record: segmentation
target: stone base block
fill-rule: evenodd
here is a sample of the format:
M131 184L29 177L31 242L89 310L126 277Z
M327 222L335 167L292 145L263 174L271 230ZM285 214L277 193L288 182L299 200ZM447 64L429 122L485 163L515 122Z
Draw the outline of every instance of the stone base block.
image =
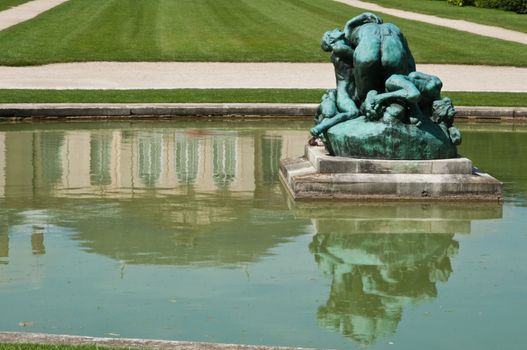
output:
M472 167L471 161L465 158L420 161L380 160L360 159L328 156L320 146L306 146L306 154L302 157L285 159L281 161L280 172L281 179L294 199L334 199L413 200L468 200L501 201L502 197L502 183L491 176Z
M338 156L374 159L394 159L401 160L440 159L457 157L457 148L451 141L446 127L433 122L428 118L422 118L420 126L397 122L393 123L375 122L368 121L362 116L357 118L340 123L330 128L325 135L332 154Z
M319 173L365 173L388 174L472 174L473 165L469 159L461 157L457 158L433 160L393 160L365 159L334 156L329 155L324 146L306 146L304 156Z

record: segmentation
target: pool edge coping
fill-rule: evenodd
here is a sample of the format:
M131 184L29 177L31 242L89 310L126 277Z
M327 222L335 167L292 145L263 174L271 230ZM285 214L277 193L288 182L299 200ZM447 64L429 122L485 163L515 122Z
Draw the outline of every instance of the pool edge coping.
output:
M313 348L290 347L276 346L252 345L238 344L216 343L199 342L133 338L117 338L66 335L26 332L0 332L0 343L29 344L64 345L94 345L113 348L152 349L158 349L185 350L189 349L198 350L316 350Z
M29 104L0 104L0 119L13 118L68 118L72 119L84 117L121 118L166 117L208 117L229 116L236 117L240 116L247 117L310 117L315 115L318 105L313 103L132 103L128 104L124 103L31 103ZM457 118L472 120L500 120L527 121L527 107L509 107L457 106Z

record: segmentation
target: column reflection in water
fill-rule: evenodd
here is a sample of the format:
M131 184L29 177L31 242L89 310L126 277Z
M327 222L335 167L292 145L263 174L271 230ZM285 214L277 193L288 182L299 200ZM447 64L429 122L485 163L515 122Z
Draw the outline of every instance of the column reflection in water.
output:
M91 185L107 185L111 184L111 155L112 133L109 131L102 131L98 133L94 133L90 135L90 181Z
M8 263L9 251L9 237L7 233L8 232L0 232L0 264L6 264Z
M63 148L64 142L64 132L48 131L47 132L37 133L33 134L34 144L34 177L35 186L40 189L53 188L61 181L61 176L63 169L62 160L60 154L60 149Z
M46 252L44 244L44 231L43 227L37 225L33 225L32 229L31 238L31 246L33 255L42 255Z
M262 159L263 177L264 184L272 184L278 182L278 167L275 165L280 163L279 162L282 157L282 137L268 136L267 135L262 137L262 143L263 155Z
M155 186L159 180L162 169L163 134L157 133L146 133L140 132L138 136L139 176L142 183L146 186Z
M198 138L184 133L177 133L175 137L175 171L178 182L185 184L194 184L197 178L199 163L199 157L201 152Z
M328 300L318 308L317 317L321 326L340 332L361 345L370 345L380 338L393 335L402 319L404 307L437 298L437 283L446 283L453 272L451 261L458 251L459 243L454 237L456 233L470 233L471 220L502 218L502 207L494 204L482 206L437 205L385 204L356 205L339 203L339 206L316 206L300 205L295 208L297 216L311 218L317 230L309 247L320 270L332 279Z
M232 135L217 135L213 136L213 170L214 174L213 176L215 184L220 187L225 187L230 185L234 181L236 174L237 153L236 138Z

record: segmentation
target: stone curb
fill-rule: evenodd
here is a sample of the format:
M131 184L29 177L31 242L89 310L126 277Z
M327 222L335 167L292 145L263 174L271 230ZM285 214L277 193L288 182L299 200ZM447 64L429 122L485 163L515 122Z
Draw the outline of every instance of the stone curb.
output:
M157 117L204 117L231 116L258 117L313 117L319 104L292 104L270 103L205 103L189 104L185 103L163 104L151 104L0 104L0 118L28 118L32 117L43 118L51 117L64 118L95 117L107 118L118 117L126 118ZM460 106L455 108L458 112L456 117L460 119L477 120L527 120L527 107L470 107Z
M173 341L145 339L109 338L81 336L61 335L38 333L14 332L0 332L0 343L35 344L70 345L95 345L107 347L112 347L139 349L202 350L314 350L314 349L291 347L281 347L234 344L211 343L178 341Z
M194 104L176 103L174 104L0 104L0 118L11 117L19 118L30 117L88 117L92 116L123 117L185 117L208 116L311 116L316 112L317 104L284 104L262 103L236 103Z

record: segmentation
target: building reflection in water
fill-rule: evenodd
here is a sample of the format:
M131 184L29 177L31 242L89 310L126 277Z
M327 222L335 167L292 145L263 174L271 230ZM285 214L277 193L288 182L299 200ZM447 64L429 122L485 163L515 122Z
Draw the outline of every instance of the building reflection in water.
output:
M164 194L169 188L174 195L189 185L194 185L196 191L206 193L227 189L232 192L254 192L258 179L270 184L277 181L277 165L280 158L301 152L305 139L305 133L291 130L244 133L222 129L197 130L192 128L170 129L144 128L146 129L116 130L112 129L51 131L45 130L36 130L24 132L0 132L0 197L48 195L57 196L80 195L114 197L125 197L135 190L158 189Z
M309 248L321 270L332 279L328 300L318 309L317 317L322 326L337 331L363 345L369 345L379 338L393 335L403 315L403 309L410 304L415 304L437 297L437 282L447 282L452 272L451 258L458 252L459 244L453 236L457 233L470 233L471 220L502 218L502 206L492 204L478 207L461 207L454 205L424 205L394 204L366 205L314 206L295 207L296 216L312 218L316 231Z
M18 213L37 208L45 209L50 215L45 223L70 229L76 233L72 236L86 250L105 255L130 264L187 264L226 265L246 263L268 254L269 249L293 236L304 233L286 209L277 175L279 158L301 153L306 137L305 131L258 129L247 131L224 128L197 129L191 126L169 127L146 123L134 128L124 122L124 127L95 129L71 128L62 123L63 130L25 126L19 131L0 132L0 200L11 210L0 213L6 224L6 232L0 232L0 261L8 262L9 238L7 227L21 223ZM25 220L24 224L33 224L31 243L33 255L45 254L44 235L39 225ZM285 212L291 220L282 220Z

